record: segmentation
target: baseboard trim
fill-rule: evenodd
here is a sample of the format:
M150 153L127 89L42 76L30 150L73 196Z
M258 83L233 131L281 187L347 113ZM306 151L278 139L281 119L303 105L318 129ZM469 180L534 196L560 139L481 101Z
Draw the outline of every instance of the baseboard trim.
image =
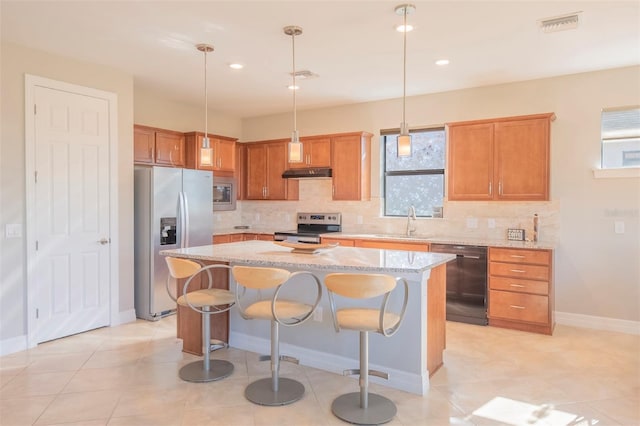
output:
M2 340L0 340L0 356L8 355L17 352L26 350L28 348L27 335L23 335L19 336Z
M110 326L112 327L132 322L136 321L136 318L135 309L129 309L131 310L121 311L117 313L119 314L115 317Z
M605 317L594 316L556 311L555 314L556 323L559 324L591 329L609 331L619 332L627 334L640 335L640 322L636 321L625 320Z
M357 368L359 361L345 357L317 351L281 342L280 347L281 354L299 358L300 364L341 375L344 369ZM420 375L405 372L374 364L370 364L370 369L383 371L389 374L389 379L385 380L374 376L370 376L370 382L384 385L393 388L420 395L425 394L429 387L429 381L428 374L423 381ZM229 345L234 348L261 354L270 354L270 340L232 331L230 331L229 340ZM353 376L356 380L358 376Z

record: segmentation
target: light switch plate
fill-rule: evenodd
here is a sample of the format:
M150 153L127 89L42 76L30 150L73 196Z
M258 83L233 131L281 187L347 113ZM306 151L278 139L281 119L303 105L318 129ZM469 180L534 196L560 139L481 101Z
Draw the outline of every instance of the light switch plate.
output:
M478 219L476 218L467 218L466 221L466 227L469 228L477 228L478 226Z
M5 238L21 238L22 236L22 224L6 224L5 227Z
M624 221L616 221L614 222L615 232L617 234L624 234L625 232L625 225Z

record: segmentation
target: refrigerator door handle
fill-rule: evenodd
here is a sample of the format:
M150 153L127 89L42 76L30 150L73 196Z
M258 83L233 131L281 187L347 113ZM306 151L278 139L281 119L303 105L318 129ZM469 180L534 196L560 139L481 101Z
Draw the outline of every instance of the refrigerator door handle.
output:
M184 231L183 236L183 241L184 243L183 248L190 247L189 234L190 227L189 218L190 216L189 211L189 207L188 198L186 192L181 192L183 199L183 227Z
M178 247L182 248L186 247L185 242L185 236L186 232L185 225L185 213L184 193L179 191L178 195L177 216L177 228L179 233L178 238Z

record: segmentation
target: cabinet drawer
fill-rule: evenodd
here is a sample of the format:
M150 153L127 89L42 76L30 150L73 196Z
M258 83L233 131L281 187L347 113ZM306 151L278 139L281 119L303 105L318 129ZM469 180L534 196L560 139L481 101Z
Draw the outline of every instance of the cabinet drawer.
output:
M549 322L548 297L546 296L491 290L489 294L489 314L490 318L500 318L528 322L541 323L545 324Z
M548 295L549 286L547 281L537 281L513 278L492 276L489 280L489 286L490 290L500 290L517 292L522 293L530 293L544 295Z
M489 261L491 261L521 263L545 265L550 265L550 252L545 250L532 250L514 249L494 248L490 248L489 253Z
M548 266L505 263L491 261L489 264L489 272L490 276L500 276L549 281L549 268Z

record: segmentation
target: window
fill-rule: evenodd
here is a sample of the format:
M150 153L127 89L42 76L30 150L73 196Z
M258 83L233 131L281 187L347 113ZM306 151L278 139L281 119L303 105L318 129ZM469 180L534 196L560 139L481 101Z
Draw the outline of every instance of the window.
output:
M442 207L444 194L445 144L445 132L444 128L412 131L412 155L408 157L397 157L397 139L399 132L389 133L381 132L384 149L384 216L406 216L411 205L415 207L417 216L426 217L433 217L434 207Z
M601 169L633 167L640 167L640 107L625 107L619 108L603 109L601 119L601 130L602 150Z

